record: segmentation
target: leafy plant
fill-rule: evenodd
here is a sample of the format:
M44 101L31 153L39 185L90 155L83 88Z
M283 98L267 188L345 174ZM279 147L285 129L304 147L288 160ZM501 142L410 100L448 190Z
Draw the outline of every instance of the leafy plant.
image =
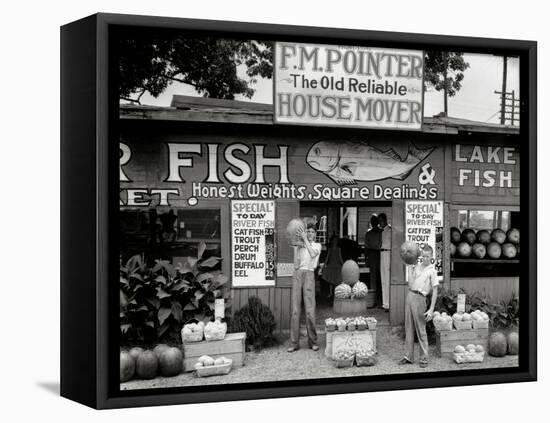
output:
M277 342L273 333L276 327L275 318L270 308L262 303L258 297L249 297L247 304L235 312L231 324L232 331L237 332L246 332L246 338L247 348L252 347L257 350L268 346L273 345Z
M230 306L228 299L229 290L225 288L228 278L218 270L214 270L222 258L212 256L203 259L205 244L201 243L198 248L197 258L188 257L184 263L175 266L165 260L156 260L154 266L148 266L139 255L133 256L120 270L120 329L123 340L147 343L161 341L177 340L183 324L192 318L203 320L213 315L216 298L226 298L226 307Z
M446 311L450 316L456 312L457 298L458 294L466 294L466 299L465 312L471 312L478 309L486 313L489 317L491 327L496 328L507 328L519 325L519 298L514 294L509 300L496 303L492 302L489 298L478 293L468 293L461 289L457 291L451 291L443 289L438 293L438 297L436 303L435 310L442 311Z

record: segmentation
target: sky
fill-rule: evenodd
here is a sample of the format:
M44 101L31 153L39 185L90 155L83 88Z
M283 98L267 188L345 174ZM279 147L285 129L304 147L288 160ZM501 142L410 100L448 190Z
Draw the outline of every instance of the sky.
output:
M465 72L462 88L455 96L448 99L448 116L489 123L500 123L500 95L493 93L502 89L503 57L484 54L464 54L464 59L471 65ZM145 105L170 106L173 94L196 96L198 95L191 86L180 83L173 83L157 99L145 93L140 102ZM272 80L259 78L257 83L250 86L256 90L254 96L250 99L240 96L236 96L237 100L251 101L261 103L273 104L273 87ZM424 116L430 117L443 111L443 93L431 89L425 94L424 105ZM519 58L508 58L507 75L507 92L514 90L517 97L519 94ZM243 70L239 75L245 79Z

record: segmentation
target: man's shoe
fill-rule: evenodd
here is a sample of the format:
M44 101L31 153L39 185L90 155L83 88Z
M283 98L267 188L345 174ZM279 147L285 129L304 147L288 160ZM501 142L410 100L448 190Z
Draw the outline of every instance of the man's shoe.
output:
M419 365L422 368L426 368L428 366L428 362L426 361L421 361L420 360Z
M413 362L409 359L406 357L404 357L400 360L399 360L398 364L401 365L409 364L413 364Z
M319 350L319 346L315 344L314 343L311 347L311 348L313 351L317 351Z
M287 352L291 353L296 351L300 349L299 348L294 346L292 346L288 348L287 351Z

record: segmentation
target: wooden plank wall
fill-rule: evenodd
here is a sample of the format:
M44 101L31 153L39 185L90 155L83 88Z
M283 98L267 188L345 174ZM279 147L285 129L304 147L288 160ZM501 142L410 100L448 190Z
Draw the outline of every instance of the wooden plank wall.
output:
M404 304L406 291L407 287L405 279L405 267L400 257L400 251L399 247L405 240L404 228L405 218L405 204L404 200L394 200L392 210L392 245L390 270L390 325L399 325L404 323Z
M476 293L482 296L488 296L493 302L508 301L514 294L519 295L519 277L493 277L491 278L461 278L451 279L451 290L455 291L456 290L463 289L468 293Z
M293 200L276 200L276 242L277 254L276 261L279 263L293 263L294 259L294 252L287 241L286 230L289 221L300 216L300 208L299 201ZM292 277L277 277L276 286L279 287L291 287L292 283Z
M254 296L258 297L261 301L271 309L274 315L277 325L276 331L289 329L290 325L291 303L291 287L267 287L265 288L246 288L232 289L231 293L232 299L232 306L231 308L232 314L248 303L248 297Z

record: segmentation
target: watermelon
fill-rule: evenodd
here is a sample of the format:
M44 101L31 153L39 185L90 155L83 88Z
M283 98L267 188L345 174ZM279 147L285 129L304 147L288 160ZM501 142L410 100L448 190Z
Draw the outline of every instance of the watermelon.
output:
M510 332L507 337L508 349L508 351L507 351L509 355L518 355L519 349L519 336L518 332L513 331L515 332Z
M520 238L520 234L519 230L515 228L512 228L508 230L506 234L507 237L507 241L514 244L519 244Z
M459 256L465 258L470 257L472 253L472 247L466 242L461 242L457 247L457 251Z
M458 244L460 242L461 238L461 233L459 229L455 227L452 227L451 230L451 240L454 244Z
M146 350L137 358L136 363L136 376L141 379L151 379L155 378L157 373L158 367L158 359L155 353L150 350Z
M450 253L451 257L455 256L456 252L456 245L452 243L450 245Z
M160 373L164 376L168 377L175 376L181 373L183 369L183 355L180 349L173 347L172 348L168 348L161 353L159 359L159 363Z
M411 265L416 264L420 255L420 249L417 243L409 241L405 241L400 248L400 255L403 261L407 264Z
M366 297L368 292L368 288L366 284L360 281L357 281L353 286L352 291L353 297L358 298L362 298Z
M472 247L472 251L474 256L479 259L483 259L485 257L486 253L486 246L481 243L474 243Z
M482 244L486 245L487 244L491 241L491 236L488 230L479 230L477 233L477 241Z
M502 357L506 355L507 349L507 341L506 337L503 333L499 332L495 332L490 335L488 344L490 345L488 349L490 355L496 357Z
M471 245L476 241L476 234L474 230L473 229L467 228L462 233L462 241L466 242Z
M342 283L334 288L334 297L338 299L343 299L350 298L352 292L352 288L348 284L344 283Z
M158 358L160 358L160 355L165 351L170 348L168 345L164 344L159 344L154 347L153 351L157 357Z
M301 229L305 230L305 224L301 219L295 218L289 222L287 226L286 231L287 238L291 246L302 246L303 242L300 236L298 236L298 230Z
M122 351L120 354L120 383L125 382L129 380L134 376L135 368L135 362L133 357L126 351Z
M493 242L497 242L500 244L504 243L506 240L506 233L501 229L494 229L491 233L491 239Z
M516 257L517 253L517 249L515 245L511 243L505 243L501 245L502 250L502 254L505 258L512 259Z
M139 347L132 347L134 348L130 349L129 354L135 359L133 360L137 360L137 357L145 351L143 348Z
M499 243L495 242L492 242L488 244L487 249L487 255L492 259L499 259L502 253L502 249Z
M354 285L359 279L360 273L358 264L352 260L348 260L342 265L341 272L342 282L350 285Z

